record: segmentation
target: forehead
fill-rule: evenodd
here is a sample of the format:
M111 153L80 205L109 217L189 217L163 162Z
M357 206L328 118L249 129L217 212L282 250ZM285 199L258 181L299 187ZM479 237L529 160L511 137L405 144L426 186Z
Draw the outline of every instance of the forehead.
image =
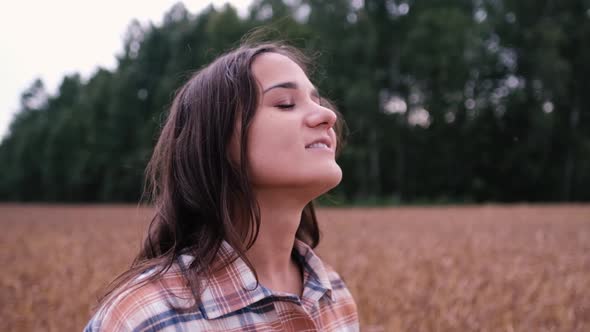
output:
M252 71L255 78L261 86L263 90L273 85L286 82L294 82L302 86L312 86L312 84L300 66L288 57L284 55L276 53L264 53L256 57L252 64Z

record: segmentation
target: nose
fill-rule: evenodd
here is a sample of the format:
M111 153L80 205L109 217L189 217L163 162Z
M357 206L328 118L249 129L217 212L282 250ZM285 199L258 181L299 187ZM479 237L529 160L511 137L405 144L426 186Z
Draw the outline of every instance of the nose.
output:
M309 114L307 118L307 122L310 127L325 126L328 128L332 128L334 126L337 119L337 116L335 112L328 108L314 103L315 106Z

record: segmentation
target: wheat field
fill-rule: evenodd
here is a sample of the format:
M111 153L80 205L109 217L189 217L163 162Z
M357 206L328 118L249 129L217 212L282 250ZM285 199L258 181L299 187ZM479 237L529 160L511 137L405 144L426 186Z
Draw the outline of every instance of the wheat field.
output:
M590 205L522 205L502 206L483 206L320 209L318 213L323 237L317 252L340 273L357 301L363 331L590 331ZM108 282L127 267L138 248L151 209L122 205L55 206L0 204L0 267L0 331L80 331L86 323L100 291Z

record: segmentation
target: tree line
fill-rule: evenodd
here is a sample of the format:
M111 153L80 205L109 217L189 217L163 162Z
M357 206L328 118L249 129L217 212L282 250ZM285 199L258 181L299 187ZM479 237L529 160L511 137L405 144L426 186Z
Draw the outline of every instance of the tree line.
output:
M142 191L143 172L174 92L194 71L237 44L243 35L262 25L275 32L274 37L283 39L317 56L312 79L322 93L334 101L348 124L347 145L339 159L344 175L343 183L332 192L329 203L502 202L590 201L590 2L586 0L452 0L448 1L376 0L255 0L246 17L240 17L230 4L218 10L211 6L199 13L189 13L181 2L169 9L160 25L130 22L115 70L99 69L87 80L76 74L64 77L55 95L49 95L40 79L22 92L20 108L0 146L0 201L96 202L137 201Z

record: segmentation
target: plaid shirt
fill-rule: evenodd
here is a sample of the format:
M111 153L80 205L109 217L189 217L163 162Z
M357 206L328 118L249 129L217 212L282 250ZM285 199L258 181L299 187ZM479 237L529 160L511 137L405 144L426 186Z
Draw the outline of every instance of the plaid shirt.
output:
M255 288L256 282L254 275L240 257L212 275L201 296L202 302L197 311L179 312L171 307L186 307L195 302L193 296L186 287L180 269L189 265L193 257L184 254L162 277L162 283L150 283L138 288L131 288L118 295L110 305L100 308L85 328L84 332L107 331L296 331L359 331L359 325L356 305L350 293L339 275L320 259L308 245L296 238L293 253L303 269L304 288L302 297L287 293L273 291L261 285ZM227 261L233 256L234 250L225 240L218 253L218 258Z

